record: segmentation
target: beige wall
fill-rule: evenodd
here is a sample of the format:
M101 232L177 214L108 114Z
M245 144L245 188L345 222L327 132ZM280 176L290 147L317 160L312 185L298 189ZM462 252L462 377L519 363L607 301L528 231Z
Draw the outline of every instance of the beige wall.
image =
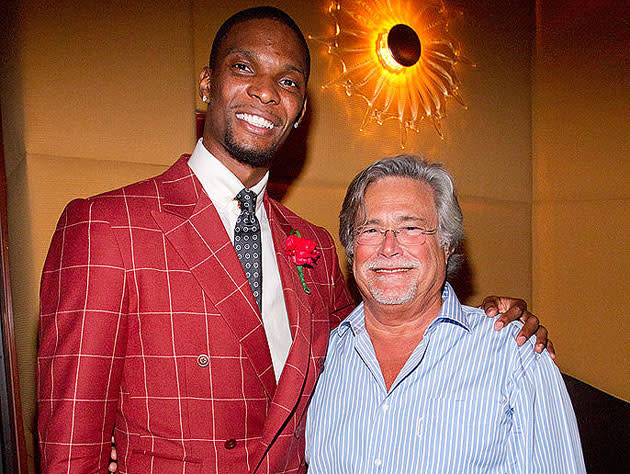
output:
M630 400L630 324L626 305L630 289L627 273L630 266L630 166L627 158L630 148L630 33L627 26L627 11L622 2L612 1L539 1L533 88L533 301L537 312L544 316L560 354L558 364L562 370L616 396Z
M186 0L124 1L87 1L61 0L49 1L23 0L10 7L8 35L3 40L3 64L0 87L5 135L9 194L10 250L15 328L25 429L31 464L33 452L32 440L35 429L35 360L39 278L48 245L61 210L72 197L91 195L158 173L183 152L188 151L194 139L194 106L192 46L192 9Z
M496 6L494 0L483 0L471 7L468 2L449 2L462 10L464 20L453 23L452 32L461 39L466 56L473 58L479 68L462 67L457 70L463 85L463 95L470 107L467 111L454 101L447 104L448 117L444 124L447 140L441 140L428 122L422 134L410 133L406 153L424 153L430 160L443 162L454 173L466 219L470 265L475 280L470 301L479 302L480 296L495 292L516 295L531 300L531 242L530 238L531 178L531 134L530 99L531 53L534 8L525 1L514 2L510 8ZM284 197L284 202L297 212L326 227L336 236L338 211L347 185L357 172L378 158L401 153L398 124L391 121L380 127L373 123L363 134L358 131L364 111L364 102L358 98L348 99L343 91L323 90L319 87L335 76L336 64L316 42L311 47L313 67L309 90L310 108L309 123L305 146L296 148L305 160L301 172ZM277 5L294 17L305 33L320 36L331 32L333 24L325 12L328 0L300 1L234 1L194 0L193 5L195 71L207 63L210 39L225 18L247 6L269 4ZM203 105L197 98L197 108Z
M91 195L160 172L180 154L191 151L194 144L194 109L203 107L196 95L197 74L208 57L210 40L220 23L230 14L252 5L272 3L292 14L306 33L323 34L332 26L323 12L329 0L281 1L222 0L86 1L58 0L54 2L25 0L13 11L13 34L9 35L0 85L9 177L11 260L22 394L27 435L34 430L34 363L39 277L52 231L65 203L74 197ZM511 294L532 301L532 260L540 276L541 245L537 236L532 256L532 180L531 51L534 27L534 6L525 1L509 2L509 8L492 0L460 2L463 18L451 29L462 41L465 53L480 66L475 69L463 67L458 70L469 110L449 102L443 142L428 125L422 134L410 135L407 150L444 163L455 175L466 220L471 286L466 292L469 301L478 303L482 295L493 293ZM311 108L307 127L298 131L274 172L281 182L292 181L283 199L293 209L336 234L338 212L345 187L354 174L375 159L400 152L397 126L391 123L381 127L372 124L364 134L357 132L364 108L361 99L349 100L342 93L319 89L334 70L334 63L313 43L313 71L309 92ZM587 323L577 331L566 327L555 306L545 302L538 275L534 302L559 344L561 365L577 376L584 356L584 342L569 341L568 333L588 335ZM561 262L544 259L548 274L562 272ZM624 366L620 361L604 370L612 381ZM550 297L559 307L569 304L566 292ZM539 231L543 209L536 201L534 224ZM628 387L609 387L610 392L628 398ZM560 245L562 237L548 231L548 245ZM600 341L598 349L612 357L615 351Z

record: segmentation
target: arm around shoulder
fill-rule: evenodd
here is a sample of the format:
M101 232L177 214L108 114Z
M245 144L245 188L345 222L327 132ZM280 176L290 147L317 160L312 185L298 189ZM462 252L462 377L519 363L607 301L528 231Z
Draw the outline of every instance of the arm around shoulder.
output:
M48 473L62 472L69 473L106 472L111 446L111 438L126 347L127 307L126 275L121 252L109 222L97 213L98 202L93 200L75 200L66 207L55 230L42 275L40 298L39 344L37 366L38 388L38 430L41 455L41 471Z

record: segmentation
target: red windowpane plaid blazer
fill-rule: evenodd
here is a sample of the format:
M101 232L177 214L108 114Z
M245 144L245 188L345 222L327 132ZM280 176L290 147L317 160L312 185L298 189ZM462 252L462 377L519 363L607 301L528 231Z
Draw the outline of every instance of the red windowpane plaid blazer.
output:
M209 198L187 165L187 154L162 175L92 198L72 201L63 212L53 238L42 276L38 366L38 424L42 473L71 473L106 472L112 431L115 435L120 473L282 473L305 472L303 434L307 403L323 365L329 332L351 309L352 303L339 268L334 245L328 232L305 221L266 195L264 200L273 235L293 341L286 365L277 387L261 316L237 255ZM295 267L284 253L285 239L294 228L304 237L316 241L322 256L313 269L305 269L305 280L313 293L305 294Z

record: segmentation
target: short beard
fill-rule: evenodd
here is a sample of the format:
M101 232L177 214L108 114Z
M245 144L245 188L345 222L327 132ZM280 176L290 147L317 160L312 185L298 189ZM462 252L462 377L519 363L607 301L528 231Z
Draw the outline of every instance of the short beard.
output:
M390 305L399 305L404 304L412 300L417 295L417 287L415 279L409 281L407 287L394 291L381 288L369 277L367 283L370 294L379 304ZM379 259L368 261L363 265L363 272L367 274L369 270L380 266L380 262ZM420 267L419 262L409 259L402 259L397 262L399 265L411 267Z
M416 290L415 286L409 286L397 294L393 294L389 291L383 291L382 289L374 287L369 281L369 290L371 295L379 304L388 305L402 305L412 300L416 295Z
M248 149L243 147L235 140L231 126L228 125L225 132L224 141L225 147L232 157L241 163L257 168L261 167L269 169L273 163L273 159L278 147L276 146L272 146L265 150Z

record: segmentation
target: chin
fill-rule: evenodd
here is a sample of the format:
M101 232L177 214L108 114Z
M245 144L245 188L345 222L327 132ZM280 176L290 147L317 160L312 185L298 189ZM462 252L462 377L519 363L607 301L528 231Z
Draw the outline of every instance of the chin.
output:
M415 288L408 288L397 291L387 290L371 287L370 292L371 295L377 303L385 305L400 305L410 302L416 295Z
M254 167L260 167L269 168L273 162L274 152L261 152L258 150L248 150L240 149L238 150L229 150L231 155L239 162Z
M255 146L247 147L237 142L233 135L230 133L226 133L225 140L225 145L230 154L239 162L254 167L260 167L269 168L273 162L274 155L277 150L277 146L271 145L265 148L256 148Z

